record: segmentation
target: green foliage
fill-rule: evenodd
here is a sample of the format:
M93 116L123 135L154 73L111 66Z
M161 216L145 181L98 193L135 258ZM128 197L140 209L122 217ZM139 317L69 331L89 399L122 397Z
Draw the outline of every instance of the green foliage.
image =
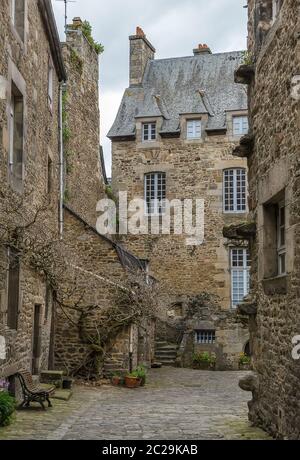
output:
M128 377L137 378L141 380L142 385L144 385L146 382L146 368L143 366L138 366L133 372L127 375Z
M245 65L252 65L253 63L253 58L252 53L248 51L244 51L243 54L243 59L242 64Z
M239 363L241 365L249 365L251 362L251 358L244 353L242 353L240 354Z
M209 364L215 364L216 362L216 356L207 352L202 352L204 353L197 353L193 354L193 362L196 364L206 363Z
M104 52L104 48L103 45L95 41L92 35L92 28L91 24L87 21L84 21L82 27L82 31L85 36L90 44L98 55L103 53Z
M66 188L64 192L64 204L66 204L70 199L70 194L68 189Z
M70 58L71 62L74 66L79 72L80 73L82 73L83 69L83 61L78 54L75 49L72 48L70 54Z
M10 424L12 420L12 416L16 408L16 402L14 398L10 396L8 392L4 391L5 392L0 392L0 426L6 426Z

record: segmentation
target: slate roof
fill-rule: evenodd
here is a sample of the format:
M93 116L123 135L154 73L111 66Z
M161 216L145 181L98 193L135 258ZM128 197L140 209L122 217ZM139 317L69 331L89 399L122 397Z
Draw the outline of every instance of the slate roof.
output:
M179 132L180 114L200 114L207 113L209 117L207 129L216 130L226 128L225 122L226 110L247 110L247 93L245 87L234 83L234 71L241 63L243 59L243 51L215 54L202 54L190 57L163 59L149 61L145 73L142 85L126 89L115 121L108 134L108 138L131 136L135 134L136 117L152 117L163 116L163 124L161 133L172 133Z

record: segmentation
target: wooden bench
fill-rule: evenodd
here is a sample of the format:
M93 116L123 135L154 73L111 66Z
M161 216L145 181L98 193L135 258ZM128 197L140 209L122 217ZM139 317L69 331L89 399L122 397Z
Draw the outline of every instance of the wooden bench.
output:
M20 408L24 407L29 407L31 402L38 402L42 407L44 411L45 409L44 401L48 401L48 407L53 407L50 400L50 396L55 392L55 387L49 387L49 389L44 389L36 385L33 381L32 376L30 372L25 370L19 370L16 375L20 382L22 389L23 397L23 401L20 406Z

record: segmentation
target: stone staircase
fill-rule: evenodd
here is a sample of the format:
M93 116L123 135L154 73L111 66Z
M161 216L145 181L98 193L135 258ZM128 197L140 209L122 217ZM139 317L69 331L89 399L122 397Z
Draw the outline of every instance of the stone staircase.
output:
M104 369L103 369L105 378L109 378L111 377L116 373L124 374L129 371L127 370L129 369L124 369L124 357L122 353L113 353L112 355L105 360L104 365Z
M164 366L175 366L175 363L177 355L177 345L168 343L169 342L163 341L156 341L155 346L155 360L160 363Z

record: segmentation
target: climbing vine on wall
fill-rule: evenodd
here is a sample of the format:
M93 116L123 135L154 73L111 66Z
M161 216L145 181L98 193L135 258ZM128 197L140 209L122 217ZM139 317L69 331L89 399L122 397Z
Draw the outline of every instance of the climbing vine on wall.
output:
M82 31L84 35L87 39L90 44L98 55L103 53L104 51L104 47L102 44L95 41L92 35L92 28L91 24L87 21L84 21L82 27Z

